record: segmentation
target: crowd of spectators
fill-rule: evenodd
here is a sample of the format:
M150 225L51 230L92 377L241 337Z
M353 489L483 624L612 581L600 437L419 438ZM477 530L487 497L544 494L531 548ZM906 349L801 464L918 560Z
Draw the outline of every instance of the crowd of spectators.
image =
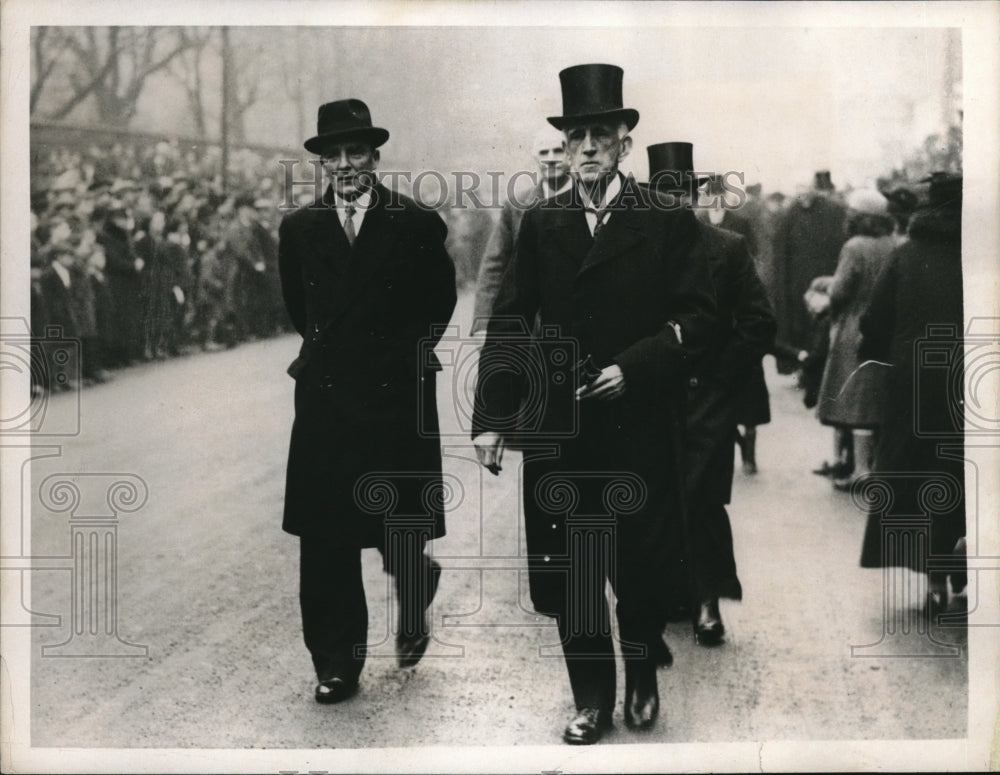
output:
M274 158L243 149L230 155L228 191L224 191L219 148L183 149L178 142L135 140L102 146L32 148L31 243L31 326L34 337L58 334L80 342L79 374L84 384L107 381L113 369L199 350L228 349L248 340L272 336L292 329L283 309L277 263L277 230L280 214L279 176L283 169ZM35 390L74 388L74 380L50 386L36 379Z

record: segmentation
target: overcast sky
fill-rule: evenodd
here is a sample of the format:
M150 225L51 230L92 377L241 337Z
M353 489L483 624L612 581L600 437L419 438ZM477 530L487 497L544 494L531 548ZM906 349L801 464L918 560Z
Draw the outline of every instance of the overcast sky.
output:
M767 189L793 190L820 168L831 168L835 183L861 185L888 171L931 132L943 131L961 99L945 103L949 34L955 63L961 62L959 33L945 29L675 28L646 26L640 28L502 27L396 27L312 28L301 49L303 87L315 103L306 121L311 132L319 102L353 96L368 102L376 123L389 129L392 137L383 150L383 166L447 171L461 169L513 171L525 166L526 147L546 117L562 112L558 72L573 63L608 62L624 68L624 102L641 113L630 167L640 178L646 175L645 145L681 139L695 143L695 165L705 170L745 170L748 182L762 181ZM297 117L264 101L247 115L247 134L252 140L300 147ZM294 34L289 27L254 31L249 49L264 62L273 57L277 40ZM146 101L147 120L172 106L154 90ZM953 72L952 79L960 99L962 72Z

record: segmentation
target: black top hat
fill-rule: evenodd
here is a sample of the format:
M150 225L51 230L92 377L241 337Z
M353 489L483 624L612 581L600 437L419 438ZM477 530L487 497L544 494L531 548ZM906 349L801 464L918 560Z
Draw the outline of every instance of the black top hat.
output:
M556 128L562 130L569 124L592 119L611 119L620 118L631 131L639 121L639 111L623 107L622 94L623 71L620 67L604 64L586 64L566 68L559 73L562 91L563 115L546 119Z
M389 136L388 130L372 126L370 111L365 103L356 99L347 99L323 104L318 110L317 135L305 141L304 146L310 152L319 154L332 143L343 142L350 139L367 141L375 148L385 143Z
M693 171L693 144L686 142L667 142L648 146L647 151L649 166L649 183L660 191L687 191L701 184L705 178L696 176Z
M955 206L960 207L962 202L962 193L963 179L962 175L942 171L938 171L919 181L923 183L930 183L929 192L929 203L932 207Z
M814 178L814 189L819 190L831 191L835 188L831 179L831 174L829 170L816 171Z

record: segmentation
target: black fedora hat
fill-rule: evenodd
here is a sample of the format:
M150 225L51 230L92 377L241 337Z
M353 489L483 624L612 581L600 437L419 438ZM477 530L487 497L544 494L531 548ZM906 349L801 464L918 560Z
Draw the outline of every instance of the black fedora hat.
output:
M310 152L319 154L331 144L352 139L368 141L374 148L386 143L390 133L382 128L372 126L370 111L365 103L357 99L345 99L324 104L318 110L317 135L305 141L304 146Z
M693 170L693 144L688 142L666 142L648 146L647 151L649 166L649 184L662 191L687 191L701 184L708 176L696 176Z
M639 111L623 107L622 92L623 69L614 65L602 64L585 64L566 68L559 73L562 91L563 115L546 119L556 128L562 130L569 124L592 119L611 119L620 118L631 131L639 121Z

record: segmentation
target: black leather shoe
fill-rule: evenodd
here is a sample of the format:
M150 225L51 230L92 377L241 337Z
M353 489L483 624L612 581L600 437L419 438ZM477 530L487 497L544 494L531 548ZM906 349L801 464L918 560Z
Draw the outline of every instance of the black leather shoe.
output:
M656 638L649 647L649 656L658 667L671 667L674 661L672 653L665 640L661 638Z
M695 637L699 645L706 646L716 645L721 643L725 632L718 606L718 598L702 602L699 608L699 613L694 625Z
M576 715L565 728L563 738L566 743L576 745L588 745L596 743L601 737L604 732L612 727L611 711L605 710L600 710L596 708L583 708L578 710Z
M624 716L626 725L632 729L648 729L655 723L659 712L659 702L655 663L649 660L627 660L625 664L625 676L626 680Z
M419 663L429 644L429 629L424 616L420 633L404 634L401 630L396 639L396 650L399 668L407 668L412 667ZM435 596L438 587L442 569L437 561L429 559L430 578L428 598L424 604L424 612L429 607Z
M347 699L354 695L357 691L358 685L357 681L349 682L339 677L336 677L319 682L315 690L315 698L317 702L324 704L331 704L338 703Z

